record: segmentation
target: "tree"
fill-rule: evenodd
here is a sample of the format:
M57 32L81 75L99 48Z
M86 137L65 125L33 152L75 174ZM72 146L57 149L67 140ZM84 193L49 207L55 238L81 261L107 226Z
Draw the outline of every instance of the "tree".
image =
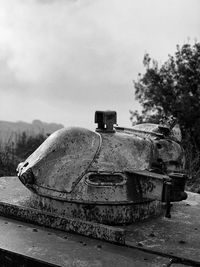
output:
M158 63L150 58L149 54L145 54L143 62L146 71L143 75L139 74L137 81L134 81L136 99L139 101L142 106L142 111L141 115L138 111L131 112L132 116L131 118L133 122L158 122L162 116L172 116L176 117L181 127L184 138L189 138L192 143L199 147L200 147L200 134L199 136L200 128L200 43L196 43L192 46L189 44L185 44L181 47L177 45L177 50L173 56L169 55L168 60L160 67L158 67Z
M172 116L176 118L181 128L183 137L183 145L186 151L186 167L189 175L196 187L196 180L200 185L200 112L200 43L196 42L194 45L186 44L182 46L177 45L177 50L173 56L169 55L168 60L159 68L157 61L151 59L148 53L145 54L143 62L145 69L145 74L138 74L138 80L134 81L135 91L135 96L142 106L142 112L135 111L131 111L131 119L134 125L136 123L149 122L158 123L163 116L167 117Z

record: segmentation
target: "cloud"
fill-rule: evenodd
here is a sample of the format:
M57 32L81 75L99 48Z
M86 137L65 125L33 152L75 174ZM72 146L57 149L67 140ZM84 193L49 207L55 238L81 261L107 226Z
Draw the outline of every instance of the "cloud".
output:
M176 44L186 42L188 36L199 39L199 33L200 21L198 12L200 5L199 0L168 0L164 1L156 0L127 1L113 0L73 0L0 0L0 92L4 92L4 100L12 92L12 102L16 99L21 104L29 99L29 106L25 105L26 113L26 118L34 119L33 116L41 115L43 120L49 120L54 119L64 123L66 118L63 114L70 114L67 118L70 123L71 112L76 124L83 114L85 122L88 114L97 108L116 108L129 120L128 110L134 105L138 108L138 104L134 100L132 80L136 78L138 72L142 72L142 60L145 50L161 62L167 59L167 54L175 51ZM37 115L33 108L38 105ZM16 117L22 114L16 111Z

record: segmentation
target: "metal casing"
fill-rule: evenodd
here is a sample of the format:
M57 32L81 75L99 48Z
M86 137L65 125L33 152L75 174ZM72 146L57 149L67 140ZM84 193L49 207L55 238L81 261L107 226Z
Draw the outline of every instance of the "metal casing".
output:
M74 127L61 129L50 136L21 166L19 172L19 176L22 182L31 190L39 195L61 200L94 203L120 203L130 202L137 203L142 201L147 198L157 199L162 200L162 193L163 181L167 179L167 174L176 171L182 171L184 168L184 155L183 150L179 144L173 140L164 138L161 133L146 131L145 125L137 129L132 129L116 128L115 132L110 133L106 132L98 133L82 128ZM143 185L148 190L141 190L141 181L143 181ZM138 179L138 172L145 172L145 174L141 174ZM151 186L148 185L150 179Z

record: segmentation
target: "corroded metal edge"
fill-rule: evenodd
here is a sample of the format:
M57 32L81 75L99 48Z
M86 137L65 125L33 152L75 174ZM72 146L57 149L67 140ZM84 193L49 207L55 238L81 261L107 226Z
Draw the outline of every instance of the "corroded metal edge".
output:
M125 236L126 230L119 228L92 222L85 221L78 219L63 217L31 208L7 203L3 202L0 202L0 216L8 217L20 220L25 222L32 223L38 225L52 228L69 232L76 233L95 238L114 243L125 244Z
M99 223L105 225L117 226L119 225L130 224L142 220L146 219L150 217L158 216L164 213L163 205L160 201L147 199L142 202L134 203L108 203L101 203L101 205L94 203L89 203L73 202L67 201L65 202L36 195L37 194L32 194L29 200L26 201L25 206L35 209L42 212L45 211L51 214L56 214L63 217L70 218Z

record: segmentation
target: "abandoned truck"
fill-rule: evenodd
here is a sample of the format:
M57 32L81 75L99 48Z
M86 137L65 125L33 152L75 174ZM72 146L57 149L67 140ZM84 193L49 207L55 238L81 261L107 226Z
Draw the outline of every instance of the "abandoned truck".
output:
M116 112L110 111L96 111L95 120L97 127L95 132L82 128L74 127L61 129L53 134L31 155L24 162L19 165L18 174L20 180L27 188L33 192L32 203L53 212L58 212L63 215L96 222L105 223L111 225L129 224L134 222L162 212L165 202L166 216L170 218L170 202L185 200L188 196L184 191L185 181L184 166L185 162L184 151L180 144L180 131L177 127L171 128L165 125L147 124L137 125L131 128L124 128L116 126Z

